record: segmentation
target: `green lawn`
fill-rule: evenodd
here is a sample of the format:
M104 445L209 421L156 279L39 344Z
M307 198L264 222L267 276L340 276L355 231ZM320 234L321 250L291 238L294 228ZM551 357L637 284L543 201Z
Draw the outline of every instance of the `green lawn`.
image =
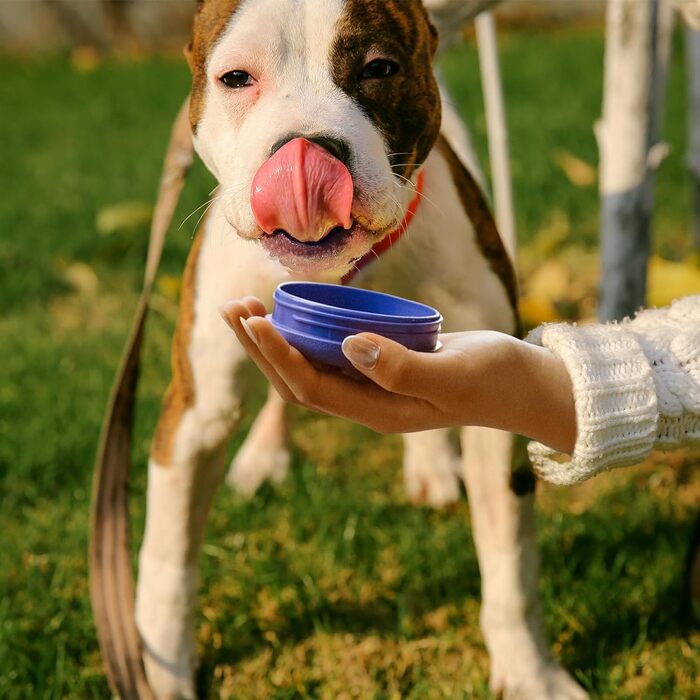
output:
M35 60L0 59L0 446L0 698L104 698L107 693L89 609L86 563L91 472L101 416L137 296L146 243L144 224L120 225L111 233L98 233L97 215L113 204L152 203L168 128L189 83L183 62L156 58L102 63L90 71L78 71L66 56ZM377 437L365 430L295 410L291 430L294 460L291 478L278 489L266 487L249 503L222 488L211 516L202 562L200 687L203 697L335 697L348 688L367 698L487 698L487 658L478 628L479 577L465 502L444 513L410 506L401 484L399 440ZM689 627L680 609L683 559L700 497L697 456L681 454L565 491L540 486L539 534L542 550L542 593L547 626L557 654L596 698L697 698L700 634ZM508 34L503 43L520 238L535 245L561 215L569 221L568 240L585 250L597 240L596 187L574 187L554 161L559 148L595 166L597 152L591 126L599 114L603 42L597 32L583 31ZM193 232L194 218L171 232L149 331L138 407L133 493L134 539L138 541L143 516L144 464L168 370L169 341L176 310L175 288ZM683 64L678 44L669 90L665 136L674 149L660 172L656 250L665 257L678 260L688 253ZM477 147L483 158L485 133L474 47L466 46L445 57L444 70L458 104L473 125ZM177 222L205 200L214 182L198 165L182 200ZM239 444L264 391L259 383L235 443Z

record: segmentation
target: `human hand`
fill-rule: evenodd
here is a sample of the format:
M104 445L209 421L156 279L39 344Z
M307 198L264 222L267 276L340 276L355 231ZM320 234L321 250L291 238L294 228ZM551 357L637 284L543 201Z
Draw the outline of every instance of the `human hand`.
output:
M541 441L559 450L571 452L575 439L575 416L570 379L561 361L545 349L494 331L479 331L444 334L440 336L442 348L434 353L414 352L391 340L371 333L362 333L345 339L343 352L361 376L353 377L335 368L313 365L284 339L265 317L265 306L254 296L228 302L222 309L222 315L252 358L285 400L325 413L349 419L384 433L408 432L459 425L482 425L516 432Z

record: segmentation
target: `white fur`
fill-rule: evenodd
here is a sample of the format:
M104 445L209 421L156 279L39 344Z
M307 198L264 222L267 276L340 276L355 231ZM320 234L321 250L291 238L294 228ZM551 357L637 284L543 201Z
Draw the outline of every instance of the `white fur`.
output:
M442 429L404 435L404 455L403 462L406 491L410 500L415 503L424 503L437 508L451 504L458 500L460 491L460 482L459 475L460 459L449 439L449 430Z
M500 431L479 427L468 427L461 430L464 477L469 497L473 534L479 560L482 593L481 626L490 656L490 686L493 692L516 698L543 698L561 700L583 700L588 696L550 655L544 636L537 587L539 563L535 529L533 494L518 498L509 488L511 436Z
M283 481L287 474L290 457L285 441L284 410L284 402L274 388L270 386L268 399L256 419L244 443L238 451L232 463L226 479L227 483L243 495L249 497L253 495L264 481L279 483Z

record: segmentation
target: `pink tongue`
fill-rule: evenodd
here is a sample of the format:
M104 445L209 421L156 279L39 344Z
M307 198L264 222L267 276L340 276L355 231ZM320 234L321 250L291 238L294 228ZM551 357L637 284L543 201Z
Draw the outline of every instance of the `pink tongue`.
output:
M352 223L351 212L353 196L353 184L351 175L345 165L323 148L303 138L296 138L286 144L261 166L253 180L251 198L253 212L260 227L269 235L280 228L297 240L304 242L316 242L321 240L335 227L350 228Z

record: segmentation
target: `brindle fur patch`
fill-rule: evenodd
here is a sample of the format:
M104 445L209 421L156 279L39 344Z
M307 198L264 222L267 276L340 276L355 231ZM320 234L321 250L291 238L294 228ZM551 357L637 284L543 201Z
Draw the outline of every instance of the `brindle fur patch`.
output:
M440 136L437 142L437 147L447 162L464 208L475 229L477 244L487 260L491 269L501 281L507 293L516 321L517 331L521 331L517 307L517 280L512 262L503 244L488 203L480 187L471 174L460 160L444 137Z
M161 413L151 446L151 456L154 462L162 467L170 466L173 446L178 426L186 410L195 404L195 390L193 373L189 355L194 319L195 286L196 270L204 233L200 229L189 254L183 277L183 282L177 326L173 341L171 359L172 379L165 396Z
M346 0L346 7L337 27L337 38L331 50L331 69L334 82L360 106L384 136L394 171L408 178L428 155L439 133L441 121L441 105L438 87L433 72L432 63L437 45L437 32L431 24L420 0ZM358 77L366 63L370 50L373 57L382 57L396 61L401 68L396 75L385 78L359 81Z
M208 59L214 46L226 28L234 12L240 4L240 0L198 0L197 11L194 21L192 39L185 49L185 53L193 76L192 91L190 105L190 123L194 133L203 111L206 97L207 79L206 68Z

